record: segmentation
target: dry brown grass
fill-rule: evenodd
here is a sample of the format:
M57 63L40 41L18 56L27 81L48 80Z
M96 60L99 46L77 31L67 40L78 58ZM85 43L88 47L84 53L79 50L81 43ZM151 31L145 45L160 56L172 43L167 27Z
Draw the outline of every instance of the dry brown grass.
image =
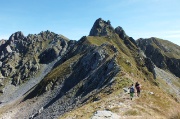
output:
M169 113L168 119L180 119L180 109L179 111L180 108L176 107L178 108L171 110L170 115Z

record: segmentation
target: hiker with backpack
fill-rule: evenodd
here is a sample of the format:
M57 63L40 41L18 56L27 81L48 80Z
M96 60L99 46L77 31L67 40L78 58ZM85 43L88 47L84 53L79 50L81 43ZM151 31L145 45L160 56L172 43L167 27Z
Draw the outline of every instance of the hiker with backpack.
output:
M134 88L133 83L130 88L129 86L130 91L130 95L131 101L134 96Z
M137 81L136 83L135 86L137 93L138 98L140 95L140 85Z

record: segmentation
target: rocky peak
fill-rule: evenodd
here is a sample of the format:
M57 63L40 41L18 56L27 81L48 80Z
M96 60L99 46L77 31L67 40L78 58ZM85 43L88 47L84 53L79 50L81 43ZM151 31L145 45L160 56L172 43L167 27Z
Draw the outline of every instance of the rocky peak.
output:
M19 32L16 32L10 36L9 40L13 42L16 40L24 39L25 37L21 31L17 31Z
M53 34L53 32L50 32L48 29L47 31L43 31L38 34L39 35L43 36L41 37L46 36L47 37L49 35Z
M112 33L115 33L114 29L111 25L110 21L108 20L109 21L105 21L101 18L100 18L96 20L90 32L89 36L112 36Z
M68 38L65 37L61 35L59 35L49 31L45 31L38 34L38 35L34 34L30 34L26 37L27 36L24 36L22 32L18 31L18 32L13 33L8 40L0 45L0 72L3 76L12 78L12 84L14 85L18 85L24 82L22 81L24 80L28 80L38 72L40 71L39 64L43 64L50 63L55 60L58 56L61 56L67 51L68 47Z
M124 38L128 37L122 27L119 26L115 28L115 32L118 34L121 39L126 39Z
M118 34L118 35L123 41L128 48L132 50L136 50L137 48L137 44L135 40L131 37L130 37L127 35L126 34L122 27L119 26L115 28L115 33Z

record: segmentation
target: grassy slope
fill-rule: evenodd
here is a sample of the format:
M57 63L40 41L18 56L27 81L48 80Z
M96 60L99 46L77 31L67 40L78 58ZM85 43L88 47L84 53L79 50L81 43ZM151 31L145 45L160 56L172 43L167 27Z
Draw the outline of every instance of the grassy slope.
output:
M46 81L58 78L59 79L63 78L65 76L71 73L71 71L70 64L71 64L80 58L81 57L79 54L71 58L54 69L52 69L54 70L50 72L52 73L50 73L46 76L44 80Z
M68 76L71 72L71 67L70 65L74 62L78 60L81 56L82 55L78 54L73 57L69 59L54 69L41 81L39 85L40 85L41 89L40 90L38 89L39 90L39 94L41 94L44 89L44 87L48 86L47 87L48 89L46 90L50 90L52 86L48 84L52 84L50 82L54 83L57 82L62 82L62 81L67 74Z
M109 110L113 112L126 118L134 117L135 118L141 117L142 119L145 118L162 118L171 117L175 115L178 109L178 106L180 106L180 104L177 104L171 97L161 90L156 86L151 86L153 85L149 82L145 82L138 78L135 78L128 74L124 74L126 75L119 77L119 80L125 80L119 84L118 83L119 87L118 89L114 89L113 93L109 95L105 95L103 92L95 96L101 98L101 100L94 102L92 100L90 101L86 104L68 113L67 113L58 119L71 119L74 117L77 119L87 119L91 118L94 113L99 110ZM129 83L129 79L132 80L137 81L137 80L141 83L142 87L142 91L141 96L140 98L135 97L135 98L132 102L129 98L129 94L124 94L122 88L121 89L122 83L125 87ZM149 94L149 92L154 92L154 95ZM113 86L117 88L117 83Z

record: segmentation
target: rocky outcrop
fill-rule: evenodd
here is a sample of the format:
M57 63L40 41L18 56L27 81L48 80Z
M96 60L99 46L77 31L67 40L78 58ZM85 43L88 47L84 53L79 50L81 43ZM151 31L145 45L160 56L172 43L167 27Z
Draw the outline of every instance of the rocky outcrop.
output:
M48 48L39 55L38 58L40 59L40 63L49 63L56 59L59 55L63 55L66 51L68 46L68 43L61 39L62 40L57 42L61 42L60 43L52 47ZM55 42L54 43L55 45Z
M89 36L109 36L109 37L114 35L115 32L113 26L112 28L111 24L109 20L107 22L100 18L96 20L90 32Z
M22 54L26 54L27 50L28 50L26 46L27 46L27 41L26 43L27 39L26 38L20 30L19 32L17 32L11 35L8 41L10 47L12 51L17 52Z
M42 32L37 35L35 34L31 34L26 37L24 36L22 32L19 31L11 35L9 39L0 46L0 67L1 65L0 72L1 72L3 76L12 78L12 84L17 85L18 85L29 79L37 74L41 69L40 65L49 63L56 59L58 56L62 56L66 51L68 47L68 42L69 40L62 36L49 31Z
M48 49L47 49L39 55L40 63L48 63L52 61L58 57L58 53L59 54L57 49L55 48L50 48Z
M119 26L115 28L115 32L118 34L121 39L124 39L128 37L122 27Z
M153 63L158 67L162 69L168 70L177 76L180 77L180 56L179 58L180 50L180 46L178 46L168 41L162 40L155 38L150 38L148 39L138 39L137 42L138 46L142 49L148 58L150 58Z
M116 35L117 33L118 35L124 42L127 47L131 50L137 50L137 46L138 48L136 41L131 37L130 37L127 35L126 34L122 27L119 26L115 28Z
M151 60L150 58L145 58L145 64L149 71L153 73L154 79L156 79L155 65L154 64Z

